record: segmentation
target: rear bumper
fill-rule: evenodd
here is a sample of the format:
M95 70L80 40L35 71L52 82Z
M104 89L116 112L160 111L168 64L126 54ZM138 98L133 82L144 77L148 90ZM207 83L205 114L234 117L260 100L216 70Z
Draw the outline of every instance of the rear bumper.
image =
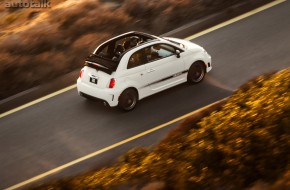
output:
M85 95L90 96L104 102L111 107L114 107L118 105L118 100L120 93L114 89L102 89L95 87L94 87L83 82L82 82L80 78L78 78L77 83L77 89L79 94L82 95L87 96Z

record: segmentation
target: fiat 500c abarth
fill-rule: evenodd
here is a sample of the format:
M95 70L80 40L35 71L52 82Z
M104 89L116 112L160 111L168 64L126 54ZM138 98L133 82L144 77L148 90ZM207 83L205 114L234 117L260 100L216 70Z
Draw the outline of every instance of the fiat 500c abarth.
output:
M140 32L133 31L115 37L99 45L92 54L88 56L77 80L77 89L79 94L84 97L92 97L100 100L106 105L112 107L117 106L126 111L134 109L138 101L144 98L182 83L187 82L191 84L195 84L201 82L207 73L212 69L211 57L203 48L196 44L186 40L166 37L160 37Z

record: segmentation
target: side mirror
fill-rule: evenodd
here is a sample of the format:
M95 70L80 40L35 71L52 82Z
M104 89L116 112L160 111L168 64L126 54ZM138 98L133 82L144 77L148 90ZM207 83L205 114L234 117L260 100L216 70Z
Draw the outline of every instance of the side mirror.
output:
M176 50L175 53L177 58L180 58L180 52L181 54L180 50Z

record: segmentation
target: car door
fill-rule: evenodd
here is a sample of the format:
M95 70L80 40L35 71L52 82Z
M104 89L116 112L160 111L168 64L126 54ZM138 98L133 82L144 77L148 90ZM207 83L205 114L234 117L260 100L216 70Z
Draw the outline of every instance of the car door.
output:
M136 51L130 55L126 58L125 59L127 63L125 67L127 67L121 72L120 73L120 77L124 78L123 84L126 88L129 87L133 87L137 88L139 95L139 99L141 99L147 94L146 90L146 88L148 92L149 87L147 86L146 77L146 73L145 62L141 58L143 55L143 49Z
M155 92L160 91L174 85L176 83L180 80L179 75L181 75L184 70L184 63L182 58L176 54L176 50L183 51L181 50L168 44L160 43L158 44L152 45L149 50L145 51L148 53L145 53L149 60L147 64L145 64L147 76L146 77L148 84L150 87L151 91Z

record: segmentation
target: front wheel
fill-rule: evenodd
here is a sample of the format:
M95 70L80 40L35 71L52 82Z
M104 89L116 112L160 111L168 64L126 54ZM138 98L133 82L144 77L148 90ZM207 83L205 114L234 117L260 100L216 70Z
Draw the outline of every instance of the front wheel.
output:
M119 107L120 108L125 111L130 111L134 109L137 103L138 99L138 95L136 91L137 90L131 89L126 89L120 96L118 105Z
M203 63L201 62L197 62L193 64L192 64L190 68L188 73L187 82L190 84L196 84L202 81L205 75L205 68Z

